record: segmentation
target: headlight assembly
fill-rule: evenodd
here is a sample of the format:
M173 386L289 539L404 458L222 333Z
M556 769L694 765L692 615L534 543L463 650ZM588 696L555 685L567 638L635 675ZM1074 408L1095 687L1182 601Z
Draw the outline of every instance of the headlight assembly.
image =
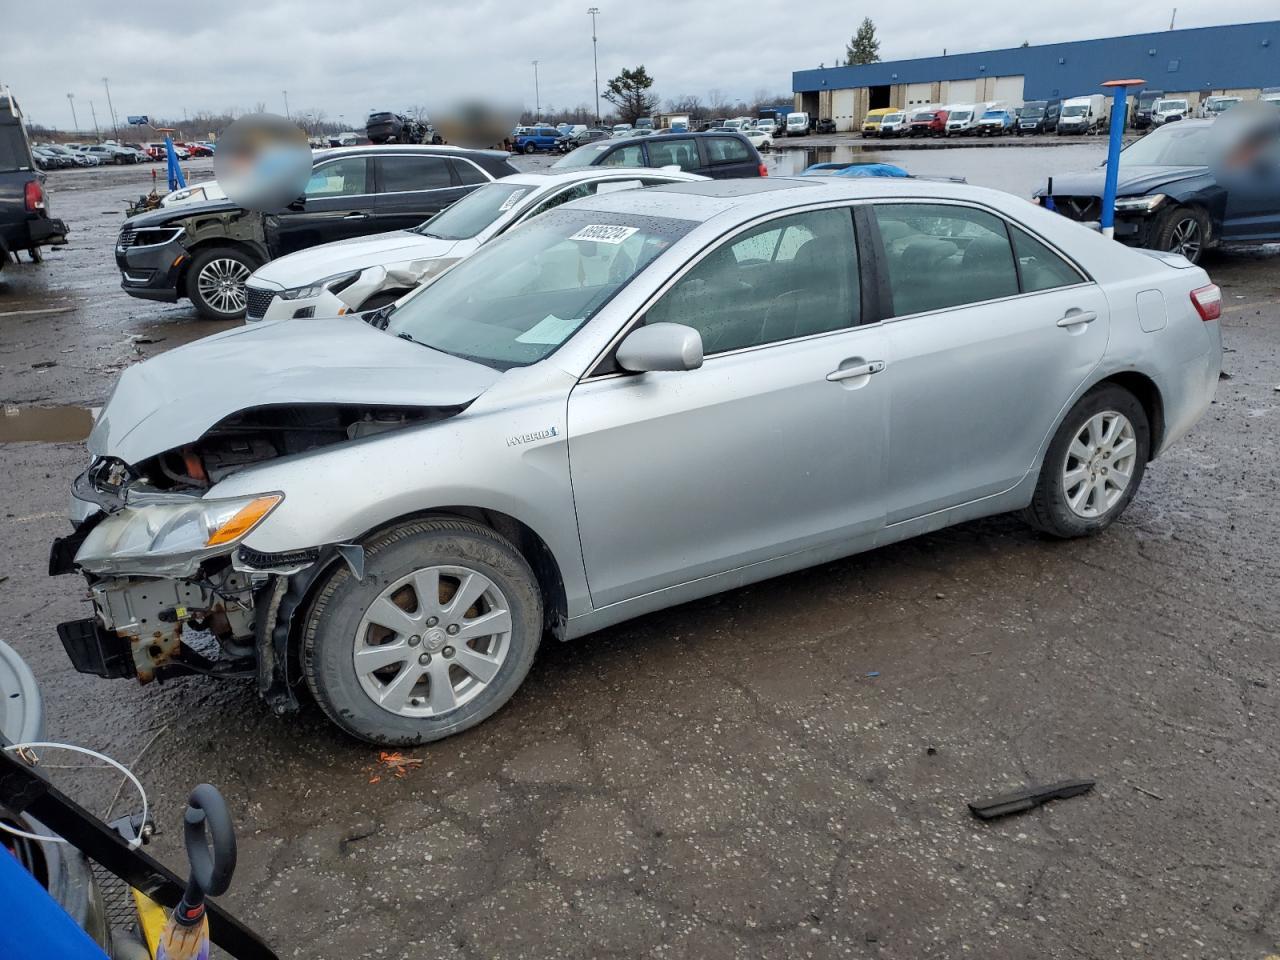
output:
M1167 199L1166 195L1160 194L1155 194L1144 196L1117 198L1115 202L1115 211L1149 213L1153 211Z
M76 563L89 572L173 572L178 568L190 572L205 558L226 553L264 520L284 498L282 492L223 499L208 499L162 494L146 494L130 497L128 507L106 517L94 527L77 554Z
M306 286L293 288L281 291L276 295L285 300L310 299L320 295L326 289L333 293L337 293L354 283L362 271L358 270L328 277Z

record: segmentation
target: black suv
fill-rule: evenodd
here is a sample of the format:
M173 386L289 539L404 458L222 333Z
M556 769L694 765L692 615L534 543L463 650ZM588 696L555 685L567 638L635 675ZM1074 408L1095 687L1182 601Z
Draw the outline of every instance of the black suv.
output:
M505 152L462 148L402 145L352 147L315 151L312 175L303 196L286 209L267 214L247 210L228 200L181 204L141 214L127 220L119 233L115 252L124 291L135 297L172 302L183 296L190 299L200 315L208 319L235 319L244 315L246 304L244 282L255 269L269 260L319 244L416 226L484 183L518 172Z
M605 139L579 147L556 162L552 167L562 169L596 165L659 168L675 166L684 171L715 178L767 177L767 168L759 153L746 137L728 130L694 133L657 134L649 136Z
M22 122L18 105L7 96L0 94L0 269L20 251L26 250L33 261L40 260L40 246L64 244L67 228L62 221L49 217L47 196L43 187L45 176L38 171Z

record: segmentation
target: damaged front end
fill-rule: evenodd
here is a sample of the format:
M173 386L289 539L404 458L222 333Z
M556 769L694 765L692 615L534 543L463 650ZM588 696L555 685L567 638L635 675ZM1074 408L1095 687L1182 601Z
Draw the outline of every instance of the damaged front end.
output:
M76 531L54 542L49 563L52 576L78 570L86 576L94 616L58 625L58 634L76 670L106 678L136 677L142 683L188 674L256 678L260 693L277 713L296 708L297 670L290 671L290 635L292 620L319 574L343 560L360 576L364 551L352 544L320 544L282 553L264 553L242 543L286 499L283 491L270 491L237 497L217 497L217 482L247 466L454 415L459 408L408 408L314 405L249 409L227 417L194 442L152 456L133 466L112 456L101 456L72 483Z

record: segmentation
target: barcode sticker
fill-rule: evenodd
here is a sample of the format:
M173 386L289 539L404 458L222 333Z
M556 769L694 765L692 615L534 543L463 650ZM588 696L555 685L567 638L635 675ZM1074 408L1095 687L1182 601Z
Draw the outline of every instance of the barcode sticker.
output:
M510 196L503 202L499 208L500 213L510 210L528 191L527 189L519 189L512 192Z
M620 244L639 231L638 228L619 225L597 224L591 224L584 227L568 239L579 241L590 241L611 244Z

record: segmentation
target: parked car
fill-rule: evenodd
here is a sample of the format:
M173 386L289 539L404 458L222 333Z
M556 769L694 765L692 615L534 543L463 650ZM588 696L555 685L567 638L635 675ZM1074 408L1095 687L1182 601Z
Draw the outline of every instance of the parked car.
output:
M557 144L557 149L561 152L567 153L580 146L612 137L612 131L596 128L589 128L562 138Z
M977 123L976 132L981 136L1001 136L1014 131L1016 122L1013 112L1007 109L998 108L985 111Z
M516 174L482 186L427 221L410 229L373 235L358 241L341 241L325 244L277 259L259 268L247 281L248 321L332 316L377 309L396 300L477 251L482 245L539 215L569 201L604 192L704 179L681 171L584 167L567 171Z
M765 131L755 128L738 131L759 151L773 148L773 138L771 134Z
M1109 118L1110 101L1100 93L1086 96L1070 98L1063 101L1056 131L1058 135L1077 135L1095 133Z
M1164 98L1154 104L1152 110L1152 126L1160 126L1166 123L1179 121L1190 116L1189 100L1183 98Z
M796 136L807 136L810 132L811 121L808 113L804 112L795 112L787 114L786 119L785 134L787 137Z
M939 137L944 135L948 115L948 111L940 109L920 112L914 115L909 125L908 132L910 137L925 136Z
M36 168L42 171L66 168L73 165L72 161L47 151L38 146L32 146L31 155L35 163Z
M1121 151L1115 212L1115 239L1130 245L1180 254L1192 263L1199 263L1206 250L1225 242L1246 244L1280 242L1280 192L1270 189L1233 189L1219 182L1211 167L1214 121L1194 119L1162 125ZM1099 221L1106 168L1102 165L1091 172L1053 175L1053 205L1059 214L1081 222ZM1036 199L1043 204L1047 185L1036 192Z
M969 104L954 105L948 110L944 136L962 135L974 132L982 111L977 105Z
M554 163L552 169L569 169L586 166L612 166L662 168L672 167L714 178L767 177L767 168L758 151L743 134L733 131L699 133L666 134L605 140L579 147Z
M1164 91L1151 89L1143 89L1135 96L1132 116L1130 122L1133 129L1146 129L1152 125L1152 109L1155 103L1164 96Z
M1028 101L1024 103L1019 113L1016 128L1017 135L1048 133L1056 131L1061 105L1060 99Z
M615 134L622 132L629 132L634 129L632 124L626 123L618 123L614 125L612 129Z
M42 246L65 244L67 228L63 221L50 216L49 199L44 187L45 177L37 169L22 121L20 107L8 96L0 93L0 270L22 250L34 261L40 260Z
M861 137L879 137L880 129L880 123L885 116L899 112L894 108L877 108L867 112L860 127Z
M837 132L835 122L829 118L824 118L818 120L814 126L814 132L818 134L833 134Z
M755 129L768 134L772 137L778 132L778 124L776 120L772 119L761 119L757 121Z
M141 156L136 152L118 145L106 144L98 144L87 147L86 152L98 158L99 162L121 165L141 162Z
M909 121L905 112L900 110L885 114L880 119L878 135L883 139L897 138L907 135L909 131Z
M1203 118L1213 119L1240 102L1243 98L1236 96L1211 96L1204 99L1200 104L1199 115Z
M677 184L591 196L536 217L373 318L261 324L204 338L125 369L87 441L92 462L72 486L73 532L53 545L50 572L86 575L93 614L58 627L79 668L111 676L247 675L278 712L291 710L302 687L347 734L385 745L431 742L474 726L502 708L526 677L544 635L572 639L623 620L980 517L1018 511L1034 527L1058 538L1095 535L1117 520L1138 493L1147 463L1177 443L1211 407L1221 367L1220 292L1199 267L1126 248L1002 191L928 181L831 178ZM1160 326L1132 306L1136 291L1160 292ZM211 632L197 661L183 642L187 623Z
M409 117L388 111L376 111L370 113L366 121L366 135L371 144L397 143L402 144L416 144L424 142L426 126Z
M85 167L97 165L97 160L84 153L73 150L66 146L57 144L42 144L41 149L47 152L52 153L69 161L71 166L80 167Z
M390 148L367 146L315 151L312 174L302 198L286 209L268 214L246 210L230 200L181 204L141 214L125 221L116 243L116 259L125 292L135 297L172 302L187 296L203 318L226 320L243 316L246 308L245 281L256 268L270 259L323 243L414 226L484 183L515 172L504 152L437 146L404 145Z
M530 154L540 151L552 151L563 137L561 133L553 127L545 126L528 128L514 139L514 151Z

